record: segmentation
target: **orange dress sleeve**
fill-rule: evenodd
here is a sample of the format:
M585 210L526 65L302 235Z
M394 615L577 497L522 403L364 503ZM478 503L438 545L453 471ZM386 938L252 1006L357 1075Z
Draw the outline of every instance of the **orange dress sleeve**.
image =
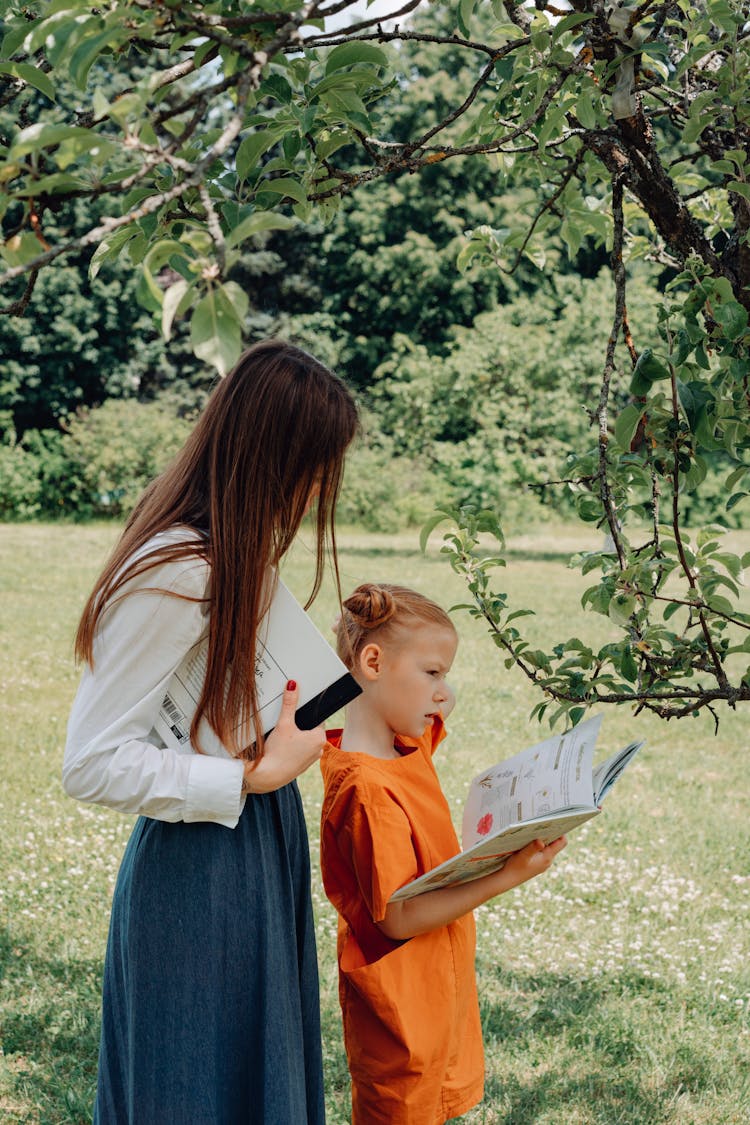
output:
M346 849L356 883L352 890L358 892L372 920L377 923L384 919L389 898L396 890L418 876L418 867L413 845L411 824L400 804L381 786L364 783L356 787L351 796L347 818L339 838L340 844Z

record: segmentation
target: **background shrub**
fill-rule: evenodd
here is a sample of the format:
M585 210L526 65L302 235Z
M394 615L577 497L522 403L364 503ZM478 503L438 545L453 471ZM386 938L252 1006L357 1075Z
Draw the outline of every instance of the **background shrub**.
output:
M0 443L0 520L20 520L29 519L39 514L40 508L40 484L37 460L33 454L16 442L7 441Z
M18 488L26 482L26 514L83 519L106 516L121 518L130 511L144 488L168 463L182 445L191 429L191 423L168 410L162 404L112 399L98 407L79 411L68 420L63 431L36 431L28 435L13 464ZM3 471L0 466L0 484Z

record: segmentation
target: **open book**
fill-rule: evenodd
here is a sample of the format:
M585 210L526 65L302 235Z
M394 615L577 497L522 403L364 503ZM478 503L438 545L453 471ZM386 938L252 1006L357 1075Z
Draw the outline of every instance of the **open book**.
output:
M313 729L360 693L361 689L337 655L284 584L279 579L270 607L259 628L255 670L260 719L264 734L268 734L278 720L286 682L296 680L300 691L295 719L300 729ZM189 732L204 682L209 641L204 636L189 652L168 683L155 728L167 746L189 753L192 749ZM207 753L217 756L229 756L210 725L203 719L198 732L201 747ZM255 739L254 728L241 732L240 745L249 746Z
M579 826L600 812L603 798L644 742L634 742L593 767L594 748L601 723L601 715L580 724L562 735L554 736L529 748L477 776L471 784L463 815L461 852L395 892L390 901L397 901L452 884L466 882L502 867L509 856L535 839L549 842Z

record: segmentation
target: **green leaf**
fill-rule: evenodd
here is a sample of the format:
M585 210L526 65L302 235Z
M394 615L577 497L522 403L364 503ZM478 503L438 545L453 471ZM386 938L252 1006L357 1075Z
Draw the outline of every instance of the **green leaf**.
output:
M669 378L670 374L668 369L654 354L651 348L646 347L641 352L633 372L631 384L631 393L639 396L648 393L640 388L645 386L648 390L653 382Z
M264 80L260 88L259 93L260 97L264 97L270 95L283 104L288 105L291 103L293 96L292 88L287 80L283 75L276 73L271 73Z
M90 185L89 180L63 172L55 173L32 180L27 181L26 185L16 189L16 194L21 198L38 196L44 193L59 195L73 191L88 191Z
M423 554L426 552L427 543L431 534L439 524L451 518L447 512L443 511L438 511L427 521L421 529L419 539L420 549Z
M96 120L100 120L104 117L109 115L111 107L109 102L99 87L96 87L93 92L92 102Z
M740 581L742 576L743 568L741 558L733 553L725 552L718 552L713 555L714 560L721 563L725 567L735 580Z
M163 291L156 283L154 275L174 256L184 258L188 257L185 246L174 239L164 239L158 241L150 248L143 261L143 268L147 283L151 289L154 297L161 305L163 301Z
M338 118L351 123L357 128L369 132L371 125L365 104L355 91L347 88L343 88L336 90L328 90L322 94L321 99Z
M572 12L564 17L556 23L552 30L552 37L554 43L565 33L577 27L586 22L591 21L594 17L593 13L585 12Z
M678 602L670 602L665 608L663 614L663 618L666 622L683 607Z
M464 37L468 38L470 35L470 26L475 6L475 0L460 0L457 12L456 12L459 29Z
M20 234L13 235L4 242L0 242L0 254L11 267L25 264L33 260L40 254L42 249L34 234L30 231L25 231Z
M711 120L709 115L697 116L689 120L683 130L682 139L685 144L692 144L698 139L703 131L709 124Z
M710 608L723 614L731 616L735 614L736 610L734 605L728 598L718 595L712 593L706 600Z
M583 238L583 232L580 226L570 218L567 213L561 224L560 231L560 235L566 244L569 260L573 260L581 246Z
M541 28L535 31L532 31L531 38L532 45L534 49L540 52L544 52L548 48L551 38L549 28Z
M601 503L595 496L588 494L583 494L576 497L575 503L579 518L585 522L596 522L603 517L603 512Z
M86 89L89 71L97 58L111 42L121 40L126 37L126 33L122 27L115 27L109 26L98 34L84 38L74 50L69 62L70 73L77 87L82 91Z
M616 441L623 449L629 450L641 420L645 411L645 407L641 405L629 404L620 413L615 421L614 430Z
M190 283L186 279L181 279L166 290L164 294L162 309L162 332L165 340L170 340L173 320L186 309L180 307L191 289Z
M258 191L271 191L280 195L292 198L297 202L302 203L307 202L307 192L297 180L290 177L277 178L277 179L261 181L258 185Z
M75 126L59 125L40 121L25 128L18 133L12 142L8 154L8 159L15 159L23 155L59 144L66 140L77 138L83 141L88 139L95 145L99 139L95 134L93 138L90 130Z
M597 127L598 120L590 92L585 91L581 93L576 102L575 110L576 116L583 128L591 130Z
M629 646L625 646L622 651L620 665L620 670L624 678L632 683L637 681L638 675L638 665Z
M27 63L1 61L0 66L0 74L7 74L18 78L25 83L35 88L51 101L55 101L56 94L54 86L48 75L38 68Z
M737 340L746 333L748 328L748 311L737 302L732 300L716 306L713 313L715 321L720 325L726 337L731 340Z
M750 201L750 183L732 181L727 184L727 190L737 194Z
M462 248L458 254L456 260L456 267L459 273L465 272L470 266L474 258L482 255L485 251L485 243L475 239L470 239Z
M529 616L536 615L534 610L526 609L522 609L511 612L507 617L504 624L507 626L509 623L518 618L525 616Z
M743 464L741 464L728 475L724 483L724 486L727 491L731 491L748 472L750 470L750 466Z
M233 367L240 355L242 341L240 324L233 306L221 288L213 288L196 306L191 319L191 343L196 356L216 368L224 376Z
M351 143L352 138L349 132L340 128L340 130L324 131L316 142L316 154L320 160L326 160L335 152L345 145Z
M608 615L612 621L621 626L625 626L634 612L636 611L637 605L635 596L619 592L610 599L608 609Z
M237 282L229 281L223 284L223 290L226 296L234 308L240 322L244 321L249 308L249 297L243 288Z
M540 270L544 270L546 262L546 253L542 245L536 245L529 243L524 252L525 256Z
M685 383L678 379L676 382L679 400L685 413L691 431L695 433L699 426L702 413L708 403L713 401L713 396L709 387L704 383L698 380Z
M696 455L692 460L689 468L684 477L684 488L687 493L694 491L706 478L708 466L706 460L702 457Z
M274 145L278 139L276 132L267 129L254 133L244 138L238 148L235 160L237 173L241 180L245 180L257 165L260 157Z
M27 20L23 17L17 26L11 26L3 38L0 50L0 55L5 59L10 59L19 49L32 30L41 23L41 19Z
M133 223L118 229L104 237L97 247L91 259L89 266L89 277L93 279L98 275L102 265L106 260L117 257L120 250L126 243L138 233L138 228Z
M693 344L688 334L684 328L679 328L676 334L671 358L674 366L681 366L685 361L692 350Z
M268 211L254 213L248 216L227 234L225 241L228 250L261 232L272 230L287 230L295 225L294 219L284 215Z
M363 42L348 42L332 49L326 61L325 74L329 75L334 72L362 63L380 67L388 67L388 57L382 49L372 44Z

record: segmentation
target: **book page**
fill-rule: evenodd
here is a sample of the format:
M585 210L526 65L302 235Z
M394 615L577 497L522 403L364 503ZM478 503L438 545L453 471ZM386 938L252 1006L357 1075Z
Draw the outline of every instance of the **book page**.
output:
M602 716L596 716L563 735L548 739L518 754L474 779L464 811L464 850L395 892L389 901L398 901L454 884L467 882L502 868L512 854L538 838L547 843L571 831L599 814L601 801L643 743L633 743L608 758L592 771L594 747Z
M284 584L279 581L269 610L261 623L255 669L260 721L265 734L278 722L285 685L292 678L300 686L296 719L299 726L309 728L317 725L361 692L343 663ZM192 752L189 735L190 725L197 706L206 672L207 642L205 637L188 654L169 682L155 727L165 744L175 749ZM209 754L228 755L209 724L203 721L198 729L202 749ZM251 725L240 733L240 745L246 746L254 742L255 734Z
M498 837L483 840L468 851L460 853L396 891L389 901L398 901L447 886L470 881L502 868L511 855L536 839L542 839L547 843L571 831L599 813L597 808L566 810L519 825L511 826Z
M602 718L597 716L580 724L564 734L551 737L478 775L472 782L464 810L462 829L462 847L465 852L478 843L504 830L509 826L545 816L563 809L593 807L592 768L594 749Z
M594 768L592 778L594 799L595 803L599 805L637 752L644 745L643 741L631 743L623 749L615 753Z

